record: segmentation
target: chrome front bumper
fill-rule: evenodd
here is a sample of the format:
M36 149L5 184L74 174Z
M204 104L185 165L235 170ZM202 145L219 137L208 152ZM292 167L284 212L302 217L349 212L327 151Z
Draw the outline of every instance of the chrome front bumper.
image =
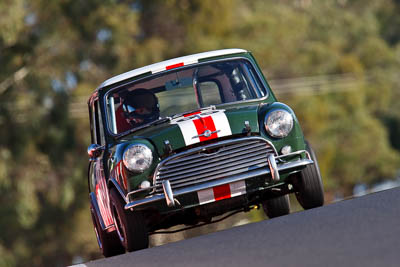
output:
M179 196L222 185L248 179L266 175L271 175L273 181L280 181L280 173L301 168L314 163L311 159L309 153L304 150L299 151L284 155L279 156L275 156L271 154L268 157L268 167L266 168L255 170L251 170L245 173L224 178L212 181L175 190L172 190L171 186L168 180L164 181L162 185L163 187L163 193L151 195L142 199L127 202L124 209L131 209L143 205L163 200L165 201L170 208L176 205L176 197ZM305 154L307 158L288 162L280 161L283 158L302 155L300 154ZM129 193L126 199L129 200Z

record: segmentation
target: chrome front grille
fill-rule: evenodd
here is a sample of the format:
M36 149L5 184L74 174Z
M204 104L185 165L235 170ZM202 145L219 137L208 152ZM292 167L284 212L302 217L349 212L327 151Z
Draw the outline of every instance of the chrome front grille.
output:
M156 170L154 178L154 185L156 185L155 193L160 193L163 191L162 186L162 181L169 180L172 188L174 190L215 180L243 173L268 166L267 155L271 154L277 155L274 147L264 139L257 137L250 137L224 141L196 148L171 156L160 163Z

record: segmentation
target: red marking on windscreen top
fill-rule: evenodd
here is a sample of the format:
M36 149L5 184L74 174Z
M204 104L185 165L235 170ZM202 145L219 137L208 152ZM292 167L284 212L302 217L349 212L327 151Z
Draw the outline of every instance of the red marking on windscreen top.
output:
M179 63L167 66L166 69L167 70L168 70L184 66L184 63L182 62L180 63Z

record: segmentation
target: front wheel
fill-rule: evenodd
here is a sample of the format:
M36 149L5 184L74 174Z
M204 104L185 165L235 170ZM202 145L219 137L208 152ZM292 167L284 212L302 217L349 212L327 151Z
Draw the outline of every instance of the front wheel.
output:
M91 204L90 210L93 223L95 232L99 247L102 253L105 257L109 257L125 253L125 250L121 243L119 239L116 231L110 232L109 233L102 229L100 225L99 220L92 205Z
M144 218L142 213L133 211L128 211L124 209L125 204L118 192L112 187L110 194L111 207L113 212L114 222L121 242L127 251L129 252L147 248L149 244L149 240L148 233Z
M306 140L306 149L310 154L311 158L315 164L309 165L304 169L303 169L298 178L294 183L295 188L296 192L296 197L301 206L305 209L309 209L321 206L324 204L324 198L323 185L319 168L316 156L313 150L308 142Z
M263 209L266 215L270 218L278 217L281 216L286 215L290 213L290 206L289 195L285 195L281 196L271 199L266 200L262 203Z

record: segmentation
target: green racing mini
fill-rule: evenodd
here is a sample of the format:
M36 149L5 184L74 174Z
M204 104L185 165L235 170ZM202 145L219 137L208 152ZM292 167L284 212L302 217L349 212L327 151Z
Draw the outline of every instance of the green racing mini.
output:
M99 246L105 257L149 247L149 234L177 225L195 226L213 222L213 217L248 210L261 204L267 216L271 218L288 214L290 210L288 194L294 193L301 206L306 209L322 206L324 202L323 186L315 154L303 135L300 125L292 109L277 100L251 53L241 49L225 49L181 57L157 63L127 72L107 80L98 87L88 101L92 144L88 147L89 161L88 179L91 214Z

